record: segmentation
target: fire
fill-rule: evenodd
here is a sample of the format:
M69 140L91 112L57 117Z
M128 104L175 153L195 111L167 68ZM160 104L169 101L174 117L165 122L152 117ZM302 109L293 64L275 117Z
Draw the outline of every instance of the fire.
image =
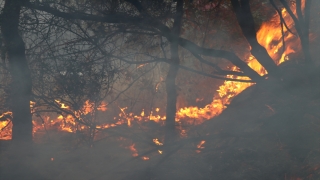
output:
M97 110L102 111L106 111L107 109L107 103L103 102L100 104L101 105L97 107Z
M7 112L3 113L0 117L0 121L6 121L12 119L12 112Z
M275 14L273 18L268 22L264 22L257 33L257 37L258 41L261 45L265 47L268 53L275 62L278 65L288 60L289 60L288 55L295 52L301 48L298 43L299 39L287 29L283 26L284 32L282 32L280 25L280 19L278 14ZM239 94L254 83L246 83L231 81L225 81L219 88L217 91L218 93L218 97L214 97L213 101L209 104L202 108L196 107L187 107L179 109L176 115L176 121L187 118L195 119L197 121L196 124L200 124L204 121L212 118L220 114L232 100L232 98ZM251 55L247 61L249 66L261 75L265 75L267 73L258 61ZM281 13L287 25L290 30L294 29L294 23L292 19L286 10L282 9ZM233 75L227 75L228 78L247 80L249 79L245 77L240 77ZM229 68L233 71L240 71L236 66ZM285 46L284 46L282 38L282 33L284 35ZM295 8L293 8L293 12L295 13ZM301 3L304 5L304 2Z
M144 114L144 109L143 109L140 115L143 117L144 117L145 113Z
M153 140L153 141L156 145L161 146L164 144L162 143L156 138L154 139Z
M12 129L12 125L11 121L0 121L0 139L5 140L9 140L11 139Z
M59 100L55 100L56 103L60 105L60 108L65 109L69 109L70 107L66 105L65 104L60 102Z
M146 156L141 157L142 160L149 160L150 158Z
M201 140L197 146L197 148L196 152L199 153L202 151L200 150L205 148L204 145L206 141L205 140Z
M129 127L131 127L131 119L127 119L128 128Z
M206 141L203 140L201 141L200 142L197 146L198 149L204 149L203 145L204 145Z
M127 107L119 107L120 111L119 115L114 118L114 122L110 123L103 123L89 122L85 119L88 115L94 117L94 113L97 111L108 111L107 103L103 102L99 104L95 104L87 99L79 110L74 110L66 103L59 100L55 100L55 104L60 108L70 113L63 113L54 118L50 116L43 116L41 121L37 120L33 120L34 128L34 132L44 129L44 126L62 131L73 133L80 131L91 129L98 130L110 128L126 124L130 128L134 122L154 121L163 125L167 117L160 114L160 108L157 107L147 113L144 109L139 113L135 114L131 112L127 113ZM185 107L177 110L175 121L180 124L182 123L195 125L203 123L203 122L221 114L228 104L231 102L232 98L236 96L251 85L253 83L246 83L231 81L225 81L219 88L211 103L201 108L197 107ZM271 21L263 23L257 33L258 42L265 47L272 59L278 64L288 60L288 55L295 52L300 48L297 44L298 38L283 27L283 33L280 26L279 14L276 14ZM12 122L11 124L12 112L5 112L0 117L0 139L11 140ZM247 60L249 66L261 75L267 74L265 70L252 55ZM281 13L289 29L294 29L294 23L284 8ZM36 102L30 102L31 113L36 113ZM227 75L228 78L247 80L250 78L244 77L240 77L233 75ZM134 156L138 156L137 150L135 149L134 144L129 147ZM154 143L159 146L164 145L157 139L153 139ZM186 135L186 130L181 128L179 133L185 137ZM235 71L240 71L235 67L229 67L230 70ZM201 147L206 141L201 141L197 148ZM156 85L156 90L163 79L161 78L160 82ZM282 33L284 36L285 46L283 45ZM204 99L197 98L196 101L199 102ZM141 65L136 68L140 68L144 65Z
M266 49L269 54L277 64L280 64L289 59L285 58L290 54L296 52L290 44L286 44L285 47L284 46L282 37L283 37L285 42L285 43L289 43L289 41L292 45L293 43L296 48L301 48L299 42L298 44L298 39L297 37L296 39L294 34L289 32L283 24L284 33L283 31L284 37L282 35L282 31L280 26L279 28L280 20L278 14L277 14L273 17L273 21L263 23L260 29L257 34L257 38L259 43L266 48ZM281 14L282 12L282 17L283 17L290 30L293 30L294 23L292 19L285 9L282 9ZM295 8L293 8L293 12L295 13Z
M129 150L132 152L132 156L135 157L137 157L139 155L138 152L135 147L135 144L131 144L133 145L129 146Z
M70 106L58 100L54 100L57 106L62 109L67 110L66 112L70 112L70 114L59 114L56 118L52 118L52 116L46 115L41 115L37 114L36 102L30 101L30 108L32 113L37 115L33 120L33 134L39 131L46 129L55 129L61 131L73 133L85 130L92 127L88 127L84 124L79 123L81 122L85 122L84 118L89 115L95 112L96 110L101 111L107 111L107 103L103 102L97 106L93 103L87 100L84 104L80 110L72 110ZM10 140L12 133L12 125L11 121L12 117L12 112L4 112L0 117L0 140ZM107 128L114 127L123 123L119 122L114 122L116 123L96 125L95 129L103 129Z

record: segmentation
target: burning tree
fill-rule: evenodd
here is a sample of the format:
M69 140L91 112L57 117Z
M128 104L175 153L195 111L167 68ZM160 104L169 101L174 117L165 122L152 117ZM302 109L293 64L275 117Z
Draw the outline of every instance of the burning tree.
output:
M113 0L100 2L96 1L84 1L78 2L64 1L53 3L49 1L6 1L3 9L1 29L7 51L10 74L12 78L10 98L13 117L13 139L28 137L29 142L32 138L32 127L29 101L34 98L39 99L40 104L45 103L54 107L56 100L66 102L75 110L79 110L81 105L89 99L99 104L109 91L114 79L121 76L114 75L123 73L125 77L132 78L133 74L129 73L133 65L140 65L148 68L133 79L138 79L162 62L169 64L165 80L167 97L166 114L166 124L169 135L174 131L177 119L187 117L208 119L219 114L231 99L251 84L241 85L236 82L257 83L262 83L268 79L281 79L282 75L278 64L284 61L289 53L294 52L284 44L296 31L300 38L306 62L311 64L312 62L308 47L310 1L303 2L299 0L293 5L289 5L286 1L282 0L278 4L270 0L270 4L276 9L280 31L280 37L273 42L267 38L263 39L262 29L257 33L255 23L255 19L252 13L249 0L213 1L200 1L194 2L179 0L175 2L167 1L147 1L129 0L121 1ZM193 18L190 14L200 16L195 23L202 28L209 24L216 13L224 13L232 15L232 8L241 31L250 46L251 56L247 60L243 60L232 51L220 49L215 49L204 43L200 45L194 40L187 39L189 20ZM220 99L216 99L210 104L202 108L183 108L177 111L177 92L176 79L179 68L190 72L227 81L219 90ZM182 52L188 53L189 58L201 65L206 65L211 73L188 66L181 63ZM211 58L220 58L228 60L234 67L227 69L220 68ZM19 16L21 16L21 29L24 34L30 33L30 40L20 38L18 27L19 23ZM29 72L26 56L33 60L28 63L33 72ZM285 51L280 54L280 60L277 56L282 47ZM24 43L28 43L27 55L24 48ZM27 12L21 13L21 8L25 8ZM258 0L257 4L266 3ZM95 128L94 124L86 125ZM7 17L15 17L14 21ZM284 6L280 10L279 5ZM289 24L290 20L295 23Z

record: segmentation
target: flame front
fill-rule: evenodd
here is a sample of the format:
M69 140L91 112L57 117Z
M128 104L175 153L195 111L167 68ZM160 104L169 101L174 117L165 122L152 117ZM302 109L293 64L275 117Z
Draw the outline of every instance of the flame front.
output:
M265 47L267 51L270 56L275 62L278 65L289 59L288 55L297 51L301 49L299 39L293 34L283 25L283 34L280 25L280 18L278 14L275 14L273 18L269 21L262 24L257 34L257 39L260 44ZM189 118L197 120L197 124L201 124L205 120L210 119L220 114L226 107L231 101L233 97L234 97L253 84L254 83L247 83L231 81L225 81L219 88L217 91L218 93L218 97L214 97L213 101L209 104L203 108L195 107L187 107L179 109L176 116L176 121L180 121L182 119ZM249 66L261 75L265 75L267 72L255 58L251 54L247 61ZM294 23L292 19L285 9L281 9L282 16L286 24L290 30L294 29ZM237 76L233 75L227 75L227 78L246 80L250 79L246 77ZM236 66L230 68L230 70L235 71L240 71ZM284 35L284 39L285 45L283 44L282 35ZM294 13L295 13L295 8L292 8ZM302 3L304 6L304 1Z

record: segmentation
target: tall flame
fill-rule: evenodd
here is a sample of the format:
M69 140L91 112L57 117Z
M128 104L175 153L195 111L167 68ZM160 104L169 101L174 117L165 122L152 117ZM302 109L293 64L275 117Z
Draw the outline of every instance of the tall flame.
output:
M283 34L280 25L280 18L278 14L275 14L273 18L268 22L263 23L257 33L257 39L260 44L265 47L267 51L270 56L275 62L278 65L289 59L288 55L295 52L301 48L297 38L294 34L290 33L288 29L283 25ZM197 120L199 124L206 120L210 119L218 115L225 109L226 105L230 103L233 97L234 97L253 84L254 83L247 83L231 81L225 81L219 88L217 91L218 93L218 97L214 97L213 101L207 105L203 108L195 107L187 107L179 109L176 117L178 121L185 118L192 118ZM247 61L249 66L261 75L265 75L267 72L255 58L251 55ZM291 31L293 29L294 23L292 19L286 10L282 8L281 12L286 24ZM249 80L245 77L240 77L233 75L229 75L226 77L234 79ZM239 69L235 66L230 69L234 71L239 71ZM284 34L284 38L285 46L284 46L282 38ZM304 6L304 1L302 3ZM295 10L292 11L295 13Z

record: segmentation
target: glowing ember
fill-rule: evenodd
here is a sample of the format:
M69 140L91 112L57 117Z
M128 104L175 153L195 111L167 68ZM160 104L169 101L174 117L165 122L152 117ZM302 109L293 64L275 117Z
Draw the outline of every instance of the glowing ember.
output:
M146 156L141 157L142 160L149 160L150 158Z
M153 141L156 145L161 146L164 144L162 143L156 138L154 139L153 140Z
M145 114L143 109L140 115L141 115L143 118Z
M135 147L135 144L132 144L132 145L128 147L131 152L132 152L132 156L135 157L137 157L139 155L138 152Z
M128 127L131 127L131 119L128 118L127 121Z
M204 149L203 145L204 145L206 141L203 140L201 141L200 142L197 146L198 149Z
M196 153L200 153L202 148L203 149L206 148L202 145L204 145L206 141L203 140L201 141L200 142L197 146L197 148Z
M196 98L196 102L200 102L204 100L204 98Z
M61 101L55 100L56 103L60 105L60 108L65 109L69 109L69 106L65 105L66 104L59 102Z
M103 101L100 105L100 106L97 107L97 110L102 111L106 111L107 109L107 104L104 102Z
M136 67L138 69L143 67L149 63L144 63L146 64L142 64Z

